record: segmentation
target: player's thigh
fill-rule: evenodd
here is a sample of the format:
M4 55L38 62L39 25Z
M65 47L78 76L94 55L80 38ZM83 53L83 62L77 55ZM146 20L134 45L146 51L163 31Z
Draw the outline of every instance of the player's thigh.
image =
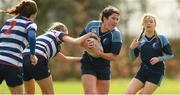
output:
M14 87L9 87L9 89L12 95L13 94L23 94L23 85L19 85Z
M34 79L30 79L32 80L24 81L24 85L25 93L28 94L34 94L35 92L35 80Z
M126 94L134 94L138 92L139 90L143 88L144 84L144 83L139 80L135 78L133 78L129 84L127 89Z
M95 76L91 74L83 74L81 77L82 82L83 84L84 92L87 94L91 94L96 93L96 83L97 79L96 76Z
M98 94L108 94L110 85L110 80L97 80L97 87L96 85L97 89L96 89Z
M37 81L37 82L41 89L43 94L53 94L54 92L53 84L52 77L51 75L49 76L48 77Z
M152 94L158 87L159 86L155 84L147 81L146 83L145 81L145 85L141 92L141 94Z

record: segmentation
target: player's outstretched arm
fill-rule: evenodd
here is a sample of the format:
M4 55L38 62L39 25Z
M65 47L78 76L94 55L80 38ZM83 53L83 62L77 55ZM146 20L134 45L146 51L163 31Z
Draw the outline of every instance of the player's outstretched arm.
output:
M60 52L53 58L56 60L60 62L69 63L79 63L81 58L82 57L78 57L66 56Z
M90 32L91 33L88 33L80 37L76 38L75 38L68 36L63 36L62 40L66 43L75 44L76 45L80 45L88 38L92 36L98 36L96 35L95 34Z

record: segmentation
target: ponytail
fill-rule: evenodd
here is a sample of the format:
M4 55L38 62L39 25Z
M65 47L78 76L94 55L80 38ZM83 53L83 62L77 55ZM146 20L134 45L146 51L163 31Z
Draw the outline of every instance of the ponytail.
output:
M162 48L162 47L160 39L158 36L157 32L155 31L154 31L157 42L161 50Z
M12 15L17 15L18 13L16 9L15 8L11 8L11 9L4 10L0 9L0 13L4 13Z
M138 39L139 42L140 40L141 39L143 34L145 30L143 26L143 28L142 31Z
M12 8L8 8L10 9L4 10L0 9L1 14L2 13L6 13L12 15L16 15L23 16L29 18L30 18L30 16L36 13L37 13L38 9L37 8L36 2L32 0L22 0L21 2L14 7Z

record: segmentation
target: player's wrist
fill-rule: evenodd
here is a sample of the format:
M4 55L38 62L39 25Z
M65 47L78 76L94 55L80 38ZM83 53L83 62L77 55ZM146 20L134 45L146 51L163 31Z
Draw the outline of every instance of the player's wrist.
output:
M97 56L99 56L100 58L101 54L101 50L98 50L97 52Z

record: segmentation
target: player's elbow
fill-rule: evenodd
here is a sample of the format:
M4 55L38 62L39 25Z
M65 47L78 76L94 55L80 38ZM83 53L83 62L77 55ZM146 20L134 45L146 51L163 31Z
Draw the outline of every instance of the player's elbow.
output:
M73 42L74 45L81 45L81 41L78 39L74 39Z
M118 54L112 54L111 60L112 59L111 61L113 61L117 60L118 56Z
M111 59L110 57L110 61L115 61L116 59L116 57L112 57Z

